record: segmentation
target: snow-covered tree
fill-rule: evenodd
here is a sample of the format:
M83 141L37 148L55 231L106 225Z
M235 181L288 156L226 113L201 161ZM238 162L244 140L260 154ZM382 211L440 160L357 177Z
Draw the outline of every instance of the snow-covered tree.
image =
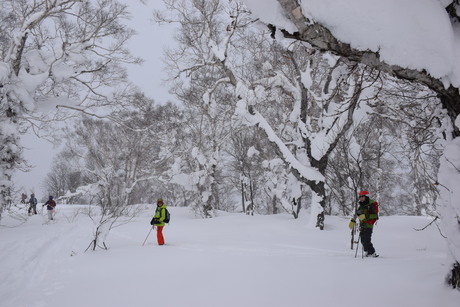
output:
M235 99L233 87L226 72L226 66L221 64L228 47L217 45L228 38L223 19L225 7L217 0L212 1L164 1L173 14L167 14L168 18L164 17L161 12L156 12L156 20L160 22L177 22L179 26L179 32L177 36L178 47L167 52L166 61L171 72L172 90L178 99L184 104L186 121L186 137L180 145L182 153L176 159L176 174L171 174L174 180L188 191L188 202L201 215L205 217L213 217L213 210L220 207L221 199L226 194L222 184L226 148L231 141L233 107Z
M51 112L56 105L76 107L94 112L96 106L106 106L114 101L113 97L121 95L127 90L126 85L120 86L126 79L126 73L121 63L134 63L139 61L131 56L124 44L134 33L120 21L129 17L125 6L113 0L84 1L64 0L19 0L21 1L0 1L0 157L0 210L9 198L12 173L24 163L22 156L22 145L19 140L20 134L33 127L34 131L57 118L55 112Z
M395 191L401 197L401 201L393 200L394 206L403 209L398 213L406 213L418 215L427 214L435 214L437 194L437 189L433 184L436 180L443 143L442 136L439 132L442 122L446 120L445 111L441 109L440 103L434 92L419 84L401 80L394 80L382 90L379 102L372 117L377 117L383 124L388 132L393 137L389 141L393 149L389 152L398 165L401 174L409 174L409 176L403 176L398 180L397 176L390 181L398 182L401 192ZM386 194L386 202L391 201L391 195Z
M235 189L239 191L241 208L242 212L252 216L259 204L257 195L263 184L260 179L262 171L261 166L263 158L262 153L263 147L259 144L263 143L261 138L258 137L257 131L248 129L232 133L231 142L227 152L231 159L228 165L229 175L229 179Z
M174 109L173 104L154 108L153 101L141 95L135 95L132 102L132 107L137 106L139 110L118 113L116 122L86 117L76 124L74 128L69 130L67 143L63 152L74 156L69 162L68 169L80 173L83 178L83 185L65 195L59 195L65 198L81 194L90 198L92 204L97 205L98 209L88 211L95 224L93 248L99 247L106 248L105 239L113 226L133 216L134 205L142 200L152 203L152 197L162 190L154 188L161 179L162 174L168 167L168 161L172 161L170 147L166 144L174 144L174 131L169 120L168 111Z
M43 183L44 189L47 193L44 195L54 195L58 199L68 192L75 193L77 188L83 185L82 180L81 172L72 168L73 163L71 162L74 158L68 151L64 151L57 154L53 159L51 170L44 179ZM66 198L66 203L76 203L72 201L81 201L78 203L86 203L78 197Z
M107 248L105 241L111 228L119 221L131 216L133 200L136 190L137 183L149 179L151 175L147 166L156 155L154 153L157 148L149 148L148 144L140 133L127 128L120 127L108 121L89 118L84 118L69 135L65 150L72 153L77 159L76 164L67 166L82 173L85 178L86 185L78 187L74 193L69 193L63 197L72 197L76 194L82 194L92 199L91 204L98 205L88 212L94 223L94 238L92 242L92 250L98 247Z

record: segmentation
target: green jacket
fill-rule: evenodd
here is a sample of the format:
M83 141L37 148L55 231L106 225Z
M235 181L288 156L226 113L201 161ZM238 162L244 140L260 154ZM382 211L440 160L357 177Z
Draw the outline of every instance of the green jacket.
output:
M357 211L356 215L359 216L363 214L365 215L365 219L360 221L360 227L367 228L373 228L373 227L375 223L378 219L378 202L367 197L366 196L366 201L362 202L359 203L359 207Z
M165 225L164 221L166 217L166 210L163 209L166 209L166 205L164 204L160 205L162 206L157 206L157 208L155 214L153 218L154 222L154 226L163 226Z

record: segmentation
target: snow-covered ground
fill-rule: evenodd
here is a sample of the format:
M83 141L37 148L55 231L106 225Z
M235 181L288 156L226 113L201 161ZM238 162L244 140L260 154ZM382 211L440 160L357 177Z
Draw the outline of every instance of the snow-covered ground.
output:
M350 249L350 232L348 228L348 218L327 217L325 231L307 227L309 218L306 212L297 220L286 214L267 216L250 216L220 212L218 217L211 219L196 218L187 208L169 208L172 216L171 223L164 228L167 246L157 246L155 232L151 233L146 245L141 246L150 229L149 222L155 207L146 205L144 211L135 221L113 229L108 239L109 251L84 252L91 240L92 222L87 216L74 216L73 212L80 207L59 205L55 223L44 224L45 214L30 217L25 223L7 217L2 220L0 230L0 307L115 307L172 306L177 307L278 306L339 306L406 307L459 306L460 292L447 287L442 283L448 268L445 264L445 243L434 224L422 232L413 229L425 227L431 219L422 217L381 217L375 230L373 240L380 258L361 258L361 248L356 259L355 251Z

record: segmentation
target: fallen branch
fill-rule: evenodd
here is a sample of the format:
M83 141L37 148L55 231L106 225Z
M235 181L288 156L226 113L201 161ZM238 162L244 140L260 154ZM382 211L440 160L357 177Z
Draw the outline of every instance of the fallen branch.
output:
M429 227L431 224L435 223L438 229L438 230L442 237L447 238L442 232L440 228L439 229L439 225L436 222L436 220L440 217L436 216L433 220L434 221L432 221L424 227L420 229L412 228L416 231L422 231Z

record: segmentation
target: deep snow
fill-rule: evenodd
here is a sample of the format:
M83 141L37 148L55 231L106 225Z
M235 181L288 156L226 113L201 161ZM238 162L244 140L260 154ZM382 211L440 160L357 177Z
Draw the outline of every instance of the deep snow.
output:
M46 214L31 217L21 225L18 220L6 217L2 220L0 230L0 307L23 307L162 306L213 306L350 306L363 305L377 307L417 306L424 307L440 306L444 307L457 306L460 301L460 292L449 288L442 282L446 274L445 242L434 224L422 232L413 229L425 227L431 220L426 217L381 217L375 230L373 240L380 257L375 259L361 258L361 248L356 259L355 251L350 249L350 232L348 228L348 218L327 217L324 232L307 226L309 218L305 210L297 221L287 214L264 216L247 216L243 214L222 212L214 219L197 219L188 208L170 207L172 222L164 228L167 246L157 246L154 230L150 235L145 246L141 246L150 229L149 222L154 209L153 205L145 205L141 215L132 222L113 229L108 238L109 250L85 251L91 240L92 222L86 215L76 217L73 212L82 206L59 205L55 223L45 225ZM25 216L27 211L21 208L20 215Z

